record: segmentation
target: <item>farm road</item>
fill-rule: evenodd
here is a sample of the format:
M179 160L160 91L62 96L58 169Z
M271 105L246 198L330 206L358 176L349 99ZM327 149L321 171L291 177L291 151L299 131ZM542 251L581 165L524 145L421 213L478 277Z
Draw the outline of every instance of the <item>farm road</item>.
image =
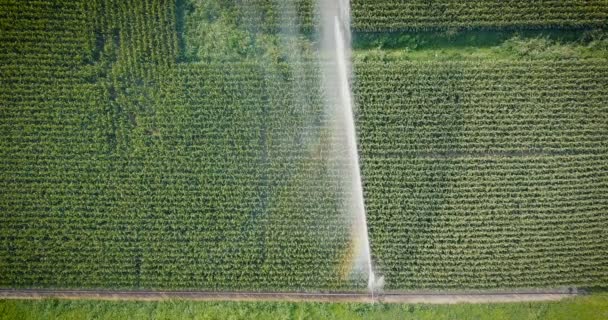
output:
M445 293L409 293L391 292L379 293L372 295L368 293L317 293L289 292L208 292L186 291L120 291L98 290L58 290L36 289L0 289L0 299L47 299L52 298L59 299L114 300L154 301L173 300L218 301L276 301L299 302L354 302L411 303L438 304L473 303L496 303L538 301L554 301L581 294L575 290L503 292Z

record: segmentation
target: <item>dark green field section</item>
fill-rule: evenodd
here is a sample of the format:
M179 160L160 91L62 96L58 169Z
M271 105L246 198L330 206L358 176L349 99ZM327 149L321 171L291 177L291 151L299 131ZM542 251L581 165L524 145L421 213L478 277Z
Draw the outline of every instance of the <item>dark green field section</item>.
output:
M348 241L347 222L339 209L342 205L341 174L325 160L331 151L320 92L319 73L314 65L265 64L258 61L226 64L177 65L179 45L173 1L1 2L0 101L0 181L0 287L18 287L284 290L356 288L359 284L346 281L340 276L340 260ZM297 94L304 88L308 95Z
M393 61L389 62L361 62L356 65L356 94L359 105L360 140L366 152L386 156L418 156L457 157L468 154L482 154L511 156L534 154L548 155L557 154L600 154L608 150L608 106L606 102L608 95L608 67L603 59L573 60L488 61L422 62Z
M353 28L358 31L368 32L441 30L452 29L528 29L605 27L608 20L608 3L604 0L499 0L413 0L409 1L391 0L352 0Z
M555 28L564 29L604 28L608 20L608 3L604 0L463 0L351 0L352 29L356 32L425 31L454 29L459 30L489 30L512 29L522 30ZM286 1L264 0L228 1L221 4L230 8L228 16L253 31L278 32L291 28L309 33L315 29L315 14L319 9L314 0L290 0Z
M608 66L604 60L554 61L391 62L370 62L356 64L356 95L359 107L358 125L364 181L373 252L379 269L386 277L390 288L446 288L545 287L566 285L600 286L608 282L608 197Z
M266 0L249 1L243 7L222 1L120 0L70 1L0 0L0 288L60 288L238 290L327 290L364 289L366 280L344 278L349 255L349 218L343 214L348 197L341 138L332 129L332 111L325 108L319 66L306 54L293 54L301 46L310 49L310 33L291 42L282 34L309 32L314 24L312 1L296 1L289 5ZM586 59L560 52L561 60L526 51L525 59L463 59L451 62L391 59L361 58L355 65L354 88L364 187L374 260L389 289L503 288L608 285L608 64L606 59ZM542 2L500 1L516 19L482 13L497 1L443 2L462 14L462 18L437 13L434 2L353 2L354 29L369 31L469 28L605 27L606 2ZM218 50L245 49L228 56L209 53L210 47ZM600 40L587 50L607 50Z

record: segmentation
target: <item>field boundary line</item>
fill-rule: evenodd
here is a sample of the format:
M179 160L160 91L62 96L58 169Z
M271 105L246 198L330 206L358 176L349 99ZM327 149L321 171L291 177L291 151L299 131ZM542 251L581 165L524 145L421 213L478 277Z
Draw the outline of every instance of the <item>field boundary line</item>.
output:
M363 292L229 292L189 291L113 290L82 290L26 289L0 289L0 299L27 299L31 300L48 299L82 300L141 301L159 301L176 300L254 302L258 301L273 302L358 302L371 303L375 302L390 303L414 303L437 304L472 303L495 303L545 301L555 301L584 294L578 290L568 292L563 290L555 291L471 292L447 292L443 293L419 292L384 292L371 294Z

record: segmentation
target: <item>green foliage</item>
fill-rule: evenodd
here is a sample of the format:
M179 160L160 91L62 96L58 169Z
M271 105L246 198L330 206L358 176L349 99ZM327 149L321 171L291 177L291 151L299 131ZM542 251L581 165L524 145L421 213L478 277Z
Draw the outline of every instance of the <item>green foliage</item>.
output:
M187 42L190 46L190 52L185 53L190 57L196 57L204 61L232 61L249 57L250 58L256 55L254 39L252 34L238 27L237 7L234 2L218 1L194 1L189 12L187 19L186 34Z
M386 275L388 289L421 288L449 289L476 288L576 286L601 286L608 281L608 246L605 241L607 203L604 195L608 192L607 106L608 70L606 60L543 60L464 61L422 61L357 62L355 94L359 109L358 126L372 250L380 273Z
M233 1L212 0L214 1L194 1L187 7L185 31L186 59L193 62L231 62L247 59L264 59L272 63L287 60L285 48L291 45L283 42L293 42L294 46L301 48L307 46L310 41L304 36L312 31L312 1L308 0L286 1L262 0L249 1L238 4ZM310 50L300 51L311 55Z
M421 31L455 29L461 30L478 29L494 30L499 29L536 29L559 28L572 29L605 26L608 15L608 3L603 0L580 1L576 0L557 1L501 0L478 0L472 1L450 0L413 0L407 1L385 0L356 0L352 2L353 28L358 31L370 32L403 31Z
M324 104L319 68L308 30L313 29L312 1L295 1L290 5L271 0L178 2L167 0L0 1L0 185L0 287L122 288L239 290L313 290L362 289L366 281L344 279L341 269L347 257L349 232L343 210L345 172L340 171L340 138L331 131L332 113ZM476 26L470 13L464 22L435 22L444 31L439 41L412 34L369 39L380 54L356 61L354 88L359 107L358 122L373 254L392 289L429 288L561 286L566 285L593 286L608 284L606 176L608 70L605 57L606 41L602 31L585 31L581 45L572 47L553 38L501 38L499 51L508 54L472 61L449 61L459 53L448 52L444 61L404 61L411 53L443 42L471 40L455 31L462 24ZM590 2L555 17L550 15L537 26L597 25L604 12L601 3ZM491 27L514 27L494 15L483 18L495 19ZM411 49L387 58L384 48ZM529 2L534 14L545 12L534 2ZM481 44L493 35L473 34ZM527 10L527 3L512 1L519 10ZM513 22L518 26L533 26L526 19ZM355 15L368 14L355 2ZM473 12L480 0L461 10Z
M269 303L265 302L253 303L170 301L162 302L122 302L100 301L61 301L53 300L31 301L7 300L0 301L0 318L17 320L22 319L34 320L39 319L117 319L121 318L140 319L272 319L342 319L346 320L369 319L430 319L434 320L449 319L489 319L493 320L510 319L535 320L545 319L558 320L562 319L599 320L608 317L608 297L603 294L568 299L558 302L544 302L497 304L418 305L375 304L371 305L357 304L305 303Z
M535 60L608 58L606 32L600 28L586 31L554 30L522 30L510 31L506 30L494 31L474 30L454 32L443 31L437 32L368 33L359 33L355 35L354 42L355 53L353 58L358 61L400 61L407 60L416 61L495 60Z
M353 282L338 275L348 240L345 219L341 214L340 173L328 161L332 138L322 97L318 67L305 56L294 55L303 47L311 48L303 38L286 39L274 34L256 34L256 42L268 42L274 51L268 55L235 50L252 32L222 27L236 24L228 2L198 2L200 18L212 32L227 32L209 40L225 50L198 64L181 64L175 2L162 0L102 1L17 2L2 2L2 64L1 123L0 177L3 185L0 199L0 287L24 287L285 290L360 288L365 281ZM234 56L222 56L234 50ZM203 39L189 39L200 44Z

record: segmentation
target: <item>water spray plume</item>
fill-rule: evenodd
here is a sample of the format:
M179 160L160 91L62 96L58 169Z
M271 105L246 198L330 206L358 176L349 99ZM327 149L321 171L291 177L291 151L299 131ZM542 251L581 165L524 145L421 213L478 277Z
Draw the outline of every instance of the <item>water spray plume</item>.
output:
M362 244L360 247L361 253L366 265L366 272L368 275L368 288L373 289L375 278L372 267L370 247L367 226L361 180L355 131L352 107L352 100L348 78L347 63L346 59L344 37L342 33L340 19L336 15L334 28L335 32L338 79L340 83L339 89L342 115L344 120L343 122L347 136L347 145L352 173L353 208L356 215L356 220L354 223L354 235L359 237Z
M373 269L365 208L359 162L356 133L354 121L353 102L350 84L351 65L350 60L350 5L348 0L332 1L320 0L322 16L323 55L331 60L326 66L326 90L335 104L338 109L336 122L338 134L345 137L347 163L349 174L348 186L351 197L348 202L347 208L352 216L352 263L354 268L365 273L368 278L368 289L372 292L383 284L383 278L376 279Z

